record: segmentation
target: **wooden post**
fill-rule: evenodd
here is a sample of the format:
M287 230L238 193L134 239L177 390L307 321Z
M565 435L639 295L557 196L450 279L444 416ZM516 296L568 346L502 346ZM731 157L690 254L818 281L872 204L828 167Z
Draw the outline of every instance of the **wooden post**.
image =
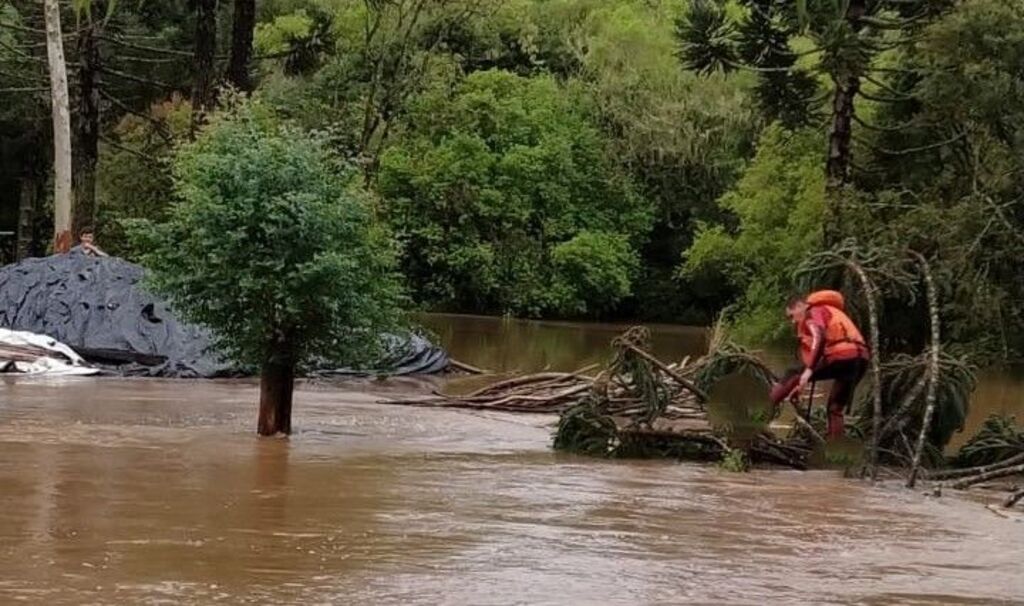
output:
M58 0L43 0L48 61L50 77L54 150L54 252L61 253L70 250L72 239L71 229L72 199L71 136L69 101L67 76L60 20L60 9Z

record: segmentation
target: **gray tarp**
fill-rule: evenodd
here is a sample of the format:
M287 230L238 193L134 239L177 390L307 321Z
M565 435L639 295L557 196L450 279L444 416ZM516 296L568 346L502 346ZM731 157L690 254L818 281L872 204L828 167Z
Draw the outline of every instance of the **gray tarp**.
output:
M141 267L115 257L100 258L72 253L41 258L33 258L0 268L0 327L47 335L72 347L88 360L111 367L124 374L171 377L210 377L234 374L234 366L212 349L210 335L205 329L179 321L166 303L143 289L140 284L144 271ZM386 342L388 353L372 372L365 373L344 369L323 369L316 374L410 374L439 372L448 366L447 352L419 336L388 336Z

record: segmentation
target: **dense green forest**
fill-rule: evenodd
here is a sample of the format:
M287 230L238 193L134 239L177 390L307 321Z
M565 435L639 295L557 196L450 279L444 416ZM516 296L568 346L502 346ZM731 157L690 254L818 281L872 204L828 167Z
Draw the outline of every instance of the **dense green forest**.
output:
M61 7L71 95L75 226L97 223L103 248L135 260L145 255L125 233L126 219L166 217L176 198L171 160L180 144L193 138L216 109L246 92L268 113L325 143L352 193L371 197L373 213L397 244L398 263L411 299L422 309L528 316L707 323L724 311L739 333L752 342L778 337L784 328L781 305L796 286L793 270L813 253L843 244L895 255L911 249L926 256L940 286L945 337L991 359L1017 358L1024 347L1024 205L1024 4L1018 0L368 0L271 0L128 2L76 0ZM9 232L7 256L45 254L53 236L51 99L41 2L6 0L0 7L0 231ZM924 302L887 293L883 322L890 347L918 350L928 339Z

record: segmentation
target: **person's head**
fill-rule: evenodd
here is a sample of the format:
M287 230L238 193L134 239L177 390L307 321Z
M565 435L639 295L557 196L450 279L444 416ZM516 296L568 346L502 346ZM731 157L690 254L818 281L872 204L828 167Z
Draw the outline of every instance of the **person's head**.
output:
M94 229L91 227L86 227L80 230L79 239L80 243L85 244L94 244Z
M798 324L806 319L809 306L807 302L803 296L794 296L788 301L786 308L786 314L791 323L795 325Z

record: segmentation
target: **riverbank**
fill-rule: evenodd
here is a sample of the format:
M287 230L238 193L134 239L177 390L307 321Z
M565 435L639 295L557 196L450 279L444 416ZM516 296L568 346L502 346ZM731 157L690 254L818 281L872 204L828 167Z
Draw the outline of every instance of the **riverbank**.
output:
M1024 525L992 515L975 502L844 480L835 472L761 471L735 475L707 465L596 460L552 453L550 417L410 409L373 404L380 396L427 391L432 385L365 381L350 385L303 384L296 397L295 434L290 440L260 440L251 435L256 385L246 382L99 379L65 381L16 380L5 383L0 404L0 561L0 600L53 603L318 603L489 604L748 603L752 602L1009 604L1024 591L1019 571Z

